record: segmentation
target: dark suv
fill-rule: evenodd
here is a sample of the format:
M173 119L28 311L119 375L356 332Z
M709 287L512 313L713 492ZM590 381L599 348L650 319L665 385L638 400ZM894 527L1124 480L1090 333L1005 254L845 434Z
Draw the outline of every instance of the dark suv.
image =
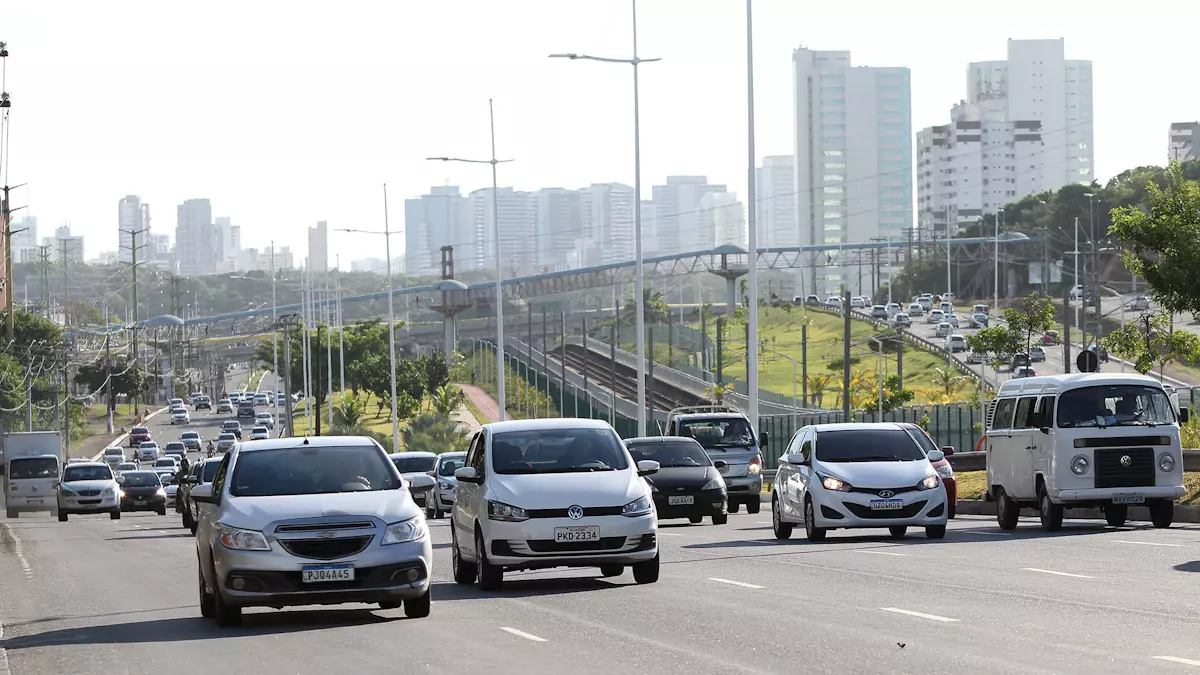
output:
M257 417L254 405L252 401L244 400L238 404L237 413L237 417L240 418L246 417L253 418Z
M212 403L210 398L206 396L199 396L194 399L194 410L199 410L203 409L208 410L212 410Z
M238 440L241 440L242 436L242 429L239 421L233 420L228 420L222 423L221 431L224 433L233 433Z

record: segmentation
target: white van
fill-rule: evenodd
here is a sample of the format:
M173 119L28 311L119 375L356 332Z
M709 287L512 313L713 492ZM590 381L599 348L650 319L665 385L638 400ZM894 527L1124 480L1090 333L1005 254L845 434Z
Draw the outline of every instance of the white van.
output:
M19 513L32 512L50 512L57 517L58 500L57 491L60 481L61 469L59 456L50 454L40 454L9 458L7 469L6 502L6 517L10 519L17 518Z
M1188 411L1175 409L1162 385L1152 378L1133 374L1070 374L1013 379L1003 383L989 409L984 443L987 454L988 493L997 503L997 517L1001 529L1012 529L1017 525L1020 507L1039 509L1043 530L1060 529L1067 508L1101 508L1110 526L1121 526L1127 521L1129 505L1146 505L1154 527L1168 528L1173 522L1174 501L1185 495L1179 424L1187 421Z

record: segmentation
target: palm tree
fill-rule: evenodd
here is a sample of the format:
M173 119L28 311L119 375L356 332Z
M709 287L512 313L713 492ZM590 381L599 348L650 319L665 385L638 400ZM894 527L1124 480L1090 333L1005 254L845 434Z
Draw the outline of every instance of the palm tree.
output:
M834 379L832 374L824 373L822 374L812 375L808 376L807 384L810 398L814 401L817 407L823 407L823 393L828 390Z
M462 391L456 387L448 386L442 386L433 391L431 395L431 401L435 410L439 415L448 416L454 413L463 405L464 395Z
M340 406L335 407L334 414L334 422L336 426L343 427L356 427L361 424L366 412L366 401L352 394L348 393L343 395Z
M939 394L941 398L953 400L968 378L959 374L951 368L935 368L935 375L932 379L932 383Z

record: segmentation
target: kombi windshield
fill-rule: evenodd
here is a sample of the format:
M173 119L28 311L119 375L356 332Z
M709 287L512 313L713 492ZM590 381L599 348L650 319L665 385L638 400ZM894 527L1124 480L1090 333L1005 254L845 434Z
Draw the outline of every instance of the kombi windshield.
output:
M1061 393L1058 402L1057 424L1060 428L1126 426L1154 426L1174 423L1176 419L1174 410L1166 393L1160 388L1147 385L1102 385L1071 390Z

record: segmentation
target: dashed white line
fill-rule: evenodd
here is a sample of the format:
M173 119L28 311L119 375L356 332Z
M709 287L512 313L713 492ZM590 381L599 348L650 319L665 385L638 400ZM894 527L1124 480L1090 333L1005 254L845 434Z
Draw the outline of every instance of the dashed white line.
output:
M1182 547L1182 544L1151 542L1144 542L1125 540L1113 540L1113 543L1151 546L1168 547Z
M1025 571L1075 578L1088 579L1096 579L1098 577L1051 570L1035 568L1021 568Z
M1013 536L1012 533L1001 532L985 531L972 532L970 531L962 531L961 534L970 534L986 536L1000 536L1009 537ZM956 534L961 532L956 531Z
M547 640L538 636L510 627L499 627L504 631L516 636L535 642L547 642Z
M720 583L752 589L763 589L763 586L721 578L717 578L709 578L709 580Z
M900 557L908 557L909 554L881 551L862 549L853 549L854 552L866 554L881 555Z
M661 532L661 531L657 533L660 536L683 536L683 534L681 533L665 532Z
M888 607L881 607L880 610L890 612L921 618L934 621L947 623L960 621L957 619L898 608Z
M5 648L0 647L0 675L12 675L10 669ZM4 640L4 627L2 622L0 622L0 640Z
M1200 660L1196 660L1178 657L1168 656L1155 656L1152 658L1156 659L1180 664L1192 666L1200 667Z

